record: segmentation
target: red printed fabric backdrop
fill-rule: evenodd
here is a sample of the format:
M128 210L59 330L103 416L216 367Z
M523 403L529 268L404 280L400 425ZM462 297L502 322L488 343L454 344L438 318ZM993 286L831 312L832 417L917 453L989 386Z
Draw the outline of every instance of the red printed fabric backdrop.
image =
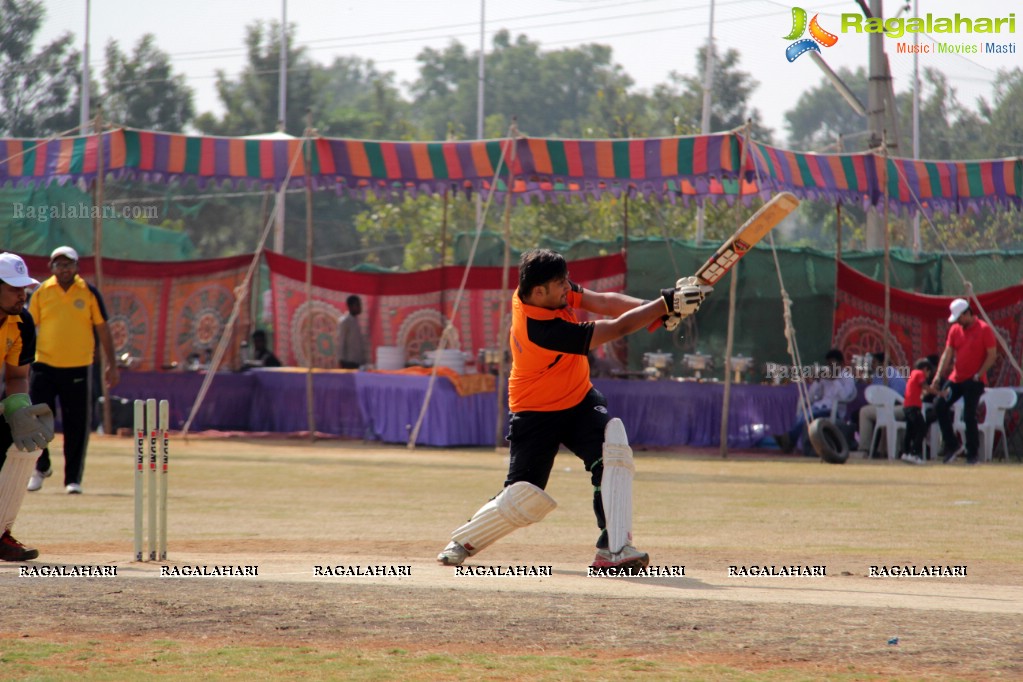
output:
M856 354L884 351L884 285L839 262L836 292L836 306L833 330L833 346L844 350L847 360ZM892 288L890 294L891 365L912 367L916 359L943 351L948 330L949 303L956 297L941 297L917 294ZM981 304L993 323L996 330L1008 344L1018 361L1023 353L1023 284L978 295ZM1019 386L1020 376L1005 358L1004 350L999 346L997 361L988 378L992 386Z
M422 358L424 353L437 347L447 321L451 317L465 268L452 266L414 273L374 274L344 271L318 267L313 268L312 302L306 300L305 263L267 251L275 326L275 351L285 365L306 366L311 345L313 367L337 368L338 321L347 308L344 300L351 294L359 295L363 303L363 312L359 317L361 328L372 350L380 346L403 346L408 360ZM446 347L459 349L473 356L482 348L506 348L507 339L498 339L501 308L510 316L510 296L517 283L517 266L510 269L506 286L501 286L502 267L476 267L470 271L464 298L453 321L455 335ZM625 261L621 255L614 255L571 262L571 278L586 288L603 291L625 291ZM370 363L376 361L371 349ZM312 344L302 340L312 338Z
M252 256L185 262L146 262L103 259L104 284L101 290L117 355L127 353L134 358L133 367L141 370L168 369L186 364L189 356L195 354L202 360L219 345L235 301L235 289L242 284ZM28 256L25 260L33 277L42 281L50 275L47 258ZM94 259L82 258L79 273L90 283L95 284ZM231 342L221 366L232 367L237 364L237 343ZM248 306L243 306L234 329L248 329Z

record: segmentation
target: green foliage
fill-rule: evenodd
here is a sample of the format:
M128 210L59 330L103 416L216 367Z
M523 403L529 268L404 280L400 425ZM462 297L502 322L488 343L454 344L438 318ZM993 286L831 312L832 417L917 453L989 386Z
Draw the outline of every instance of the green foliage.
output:
M715 52L710 127L710 131L715 132L731 130L744 126L748 120L752 121L752 134L756 139L771 143L772 131L761 124L759 111L748 103L759 84L751 75L738 69L740 54L736 49L728 49L723 56ZM706 70L707 48L703 46L697 50L697 75L687 75L671 72L670 80L682 87L680 115L683 123L699 133L702 120L703 98L703 75Z
M103 102L104 118L117 124L138 128L174 132L183 130L195 116L192 89L187 86L183 74L173 75L169 55L157 48L153 34L146 34L141 38L130 56L121 51L117 42L112 40L107 44Z
M272 21L266 24L257 22L247 27L245 42L248 54L248 64L236 80L231 80L223 70L217 70L217 92L226 113L219 119L209 112L200 115L196 121L198 129L206 134L238 136L266 133L278 129L280 28L279 22ZM288 62L287 107L283 130L297 136L306 129L306 111L314 101L312 65L303 48L293 49L294 25L287 27Z
M73 35L66 33L34 52L33 44L45 14L43 4L37 0L0 0L0 137L39 137L70 130L78 125L80 114L80 54L72 46Z
M854 111L842 97L838 96L831 82L823 77L818 85L804 91L800 96L794 108L785 114L789 138L789 147L797 150L830 151L862 151L866 149L866 120ZM857 97L861 103L867 101L868 81L866 71L861 67L854 72L842 67L837 72L839 77Z

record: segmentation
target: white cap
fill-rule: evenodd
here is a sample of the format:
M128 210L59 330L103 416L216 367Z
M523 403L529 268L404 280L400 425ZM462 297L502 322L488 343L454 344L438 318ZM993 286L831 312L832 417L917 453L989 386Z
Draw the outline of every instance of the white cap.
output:
M954 299L949 306L950 312L951 313L948 319L949 324L954 323L958 320L962 313L966 311L970 307L968 302L962 298Z
M76 262L80 259L75 249L69 246L60 246L51 253L50 262L51 262L57 258L62 256Z
M28 275L28 269L21 257L12 253L0 253L0 280L14 287L21 287L35 286L40 283Z

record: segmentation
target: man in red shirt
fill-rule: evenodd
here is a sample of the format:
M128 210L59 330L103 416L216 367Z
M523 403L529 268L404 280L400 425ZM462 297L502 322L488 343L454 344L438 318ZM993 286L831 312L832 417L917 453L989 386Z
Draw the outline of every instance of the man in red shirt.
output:
M593 568L629 572L648 567L649 557L631 544L631 484L634 465L622 422L608 415L607 401L591 384L587 353L599 346L645 328L661 319L668 330L696 311L711 288L699 285L694 278L685 278L650 302L619 293L588 291L570 280L565 257L549 249L534 249L523 253L519 268L519 285L513 297L510 339L512 366L508 383L510 462L503 490L478 510L468 522L451 533L451 541L437 557L441 564L456 566L517 528L540 521L557 503L544 491L561 444L583 461L593 484L593 507L600 533ZM581 323L576 315L577 308L609 318Z
M976 464L979 442L977 408L987 382L986 374L996 361L996 341L992 329L974 314L968 301L958 297L950 305L949 330L945 347L931 386L936 390L940 388L942 378L951 364L952 369L947 395L938 397L934 403L944 443L944 463L949 464L965 451L968 464ZM963 419L965 426L965 445L959 445L953 427L952 404L963 398Z

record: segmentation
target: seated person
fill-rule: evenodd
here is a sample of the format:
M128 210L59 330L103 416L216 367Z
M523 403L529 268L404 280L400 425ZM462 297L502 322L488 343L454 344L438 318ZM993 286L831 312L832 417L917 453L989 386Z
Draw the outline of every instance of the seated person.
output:
M902 377L896 369L888 364L883 353L872 354L872 367L870 385L884 385L887 378L887 385L899 394L904 396L907 384L906 379ZM876 423L876 407L866 403L860 408L857 419L858 425L858 440L859 454L865 457L869 449ZM903 405L895 405L895 419L901 422L904 418Z
M843 353L837 349L830 349L824 358L829 366L829 376L821 378L808 387L808 396L811 402L811 419L831 416L833 407L838 403L846 403L856 398L856 385L851 373L843 370L844 358ZM780 434L775 438L783 452L792 453L800 437L805 431L807 426L802 409L799 408L792 427L787 434ZM835 418L844 418L844 413L840 409Z
M252 351L251 356L243 361L243 368L264 367L281 367L282 363L269 349L267 345L267 339L265 331L258 329L252 333Z
M924 417L922 410L924 393L933 396L938 392L930 386L936 369L935 365L927 358L921 358L916 362L908 380L904 398L903 409L906 426L901 458L905 462L913 464L923 464L922 449L923 440L927 433L929 421ZM931 422L937 417L932 415Z

